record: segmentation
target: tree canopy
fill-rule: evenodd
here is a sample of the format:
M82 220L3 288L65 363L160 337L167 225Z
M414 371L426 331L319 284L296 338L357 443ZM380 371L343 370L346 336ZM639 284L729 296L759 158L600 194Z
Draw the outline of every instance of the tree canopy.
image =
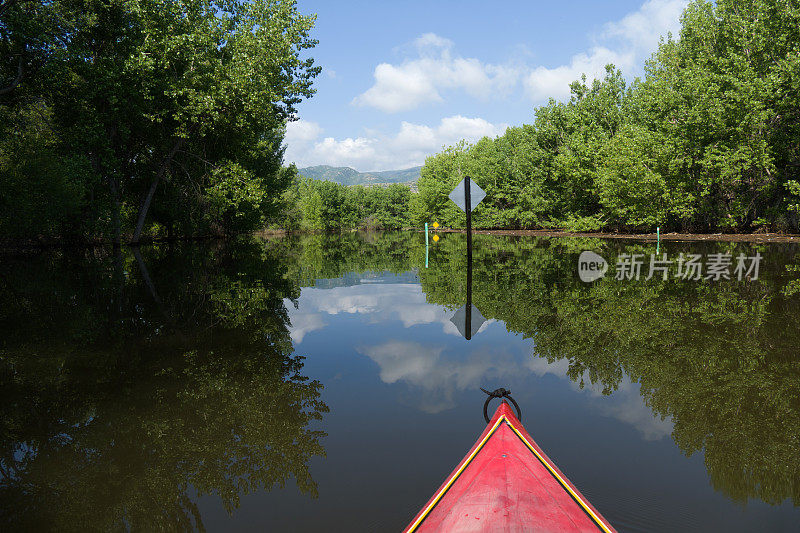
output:
M226 233L255 229L280 207L277 200L292 178L282 166L284 124L294 118L296 104L313 94L312 80L320 71L303 52L317 44L310 36L315 17L300 15L293 0L211 0L71 1L6 0L2 5L2 45L0 108L4 125L0 131L0 195L2 206L0 229L13 236L34 237L38 235L108 237L137 241L148 231L189 235L211 231Z
M473 220L477 226L522 228L559 226L579 230L664 228L695 231L747 231L762 228L797 231L800 226L800 145L796 144L800 131L800 4L793 0L717 1L695 0L685 10L679 35L666 37L647 63L645 77L627 85L620 71L609 64L604 78L590 83L584 78L571 85L571 99L564 104L553 100L536 110L532 124L511 128L495 139L485 138L473 145L461 143L427 159L419 183L421 201L428 215L453 226L464 225L456 210L447 201L447 194L462 177L469 174L487 193L487 198L476 208Z

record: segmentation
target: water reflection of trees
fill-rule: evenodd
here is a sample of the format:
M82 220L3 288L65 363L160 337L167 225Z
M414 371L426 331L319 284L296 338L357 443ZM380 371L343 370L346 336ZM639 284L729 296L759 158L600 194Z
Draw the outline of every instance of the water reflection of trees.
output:
M447 235L430 249L430 268L424 269L425 246L419 233L295 237L229 245L142 249L140 256L97 251L4 258L0 284L0 476L0 523L27 529L179 529L201 525L193 501L195 493L217 495L228 509L234 509L242 492L282 484L294 478L301 490L313 495L316 489L308 469L309 458L322 454L321 434L308 427L328 409L320 400L321 384L301 377L302 359L292 352L285 301L299 297L299 287L353 272L418 270L427 301L455 308L464 303L466 278L463 235ZM773 504L788 499L800 506L800 327L800 294L785 289L796 279L797 251L791 246L761 248L764 266L759 282L598 281L590 285L579 282L575 270L579 251L592 248L609 259L624 251L651 253L653 247L592 240L538 240L475 236L473 300L486 317L502 320L510 330L535 339L536 357L569 363L567 374L575 381L591 380L611 395L626 374L641 385L641 394L655 415L673 419L673 440L686 455L702 451L713 487L741 502L753 497ZM697 252L753 250L736 244L691 245ZM666 252L686 250L690 245L667 244Z
M589 285L579 281L576 270L578 254L590 248L611 260L621 253L654 253L654 245L584 239L534 239L477 235L473 258L473 300L485 317L503 321L508 329L534 339L537 357L569 363L567 375L576 382L590 381L612 395L626 374L641 386L641 393L654 415L673 420L673 439L686 456L703 451L712 486L741 503L753 497L773 504L789 499L800 506L800 358L800 293L786 289L797 285L798 258L796 245L758 246L764 258L758 282L615 281L612 276ZM425 242L420 234L398 233L364 239L353 233L339 239L321 234L267 244L294 258L294 277L303 285L312 285L315 278L337 277L351 271L384 270L399 272L417 267L427 301L455 309L464 303L466 292L465 236L451 233L430 248L430 268L424 269ZM661 249L671 255L690 250L694 253L724 252L754 254L755 248L743 243L666 243Z
M92 251L71 255L61 252L4 259L4 274L0 286L0 453L0 522L9 530L202 529L202 521L194 501L197 495L215 494L231 512L243 493L282 485L293 478L301 491L314 496L317 489L307 466L311 457L325 454L320 439L324 434L308 427L328 409L320 399L321 385L302 376L302 357L293 354L284 299L298 297L298 285L287 276L288 261L250 242L227 246L142 249L141 254Z
M539 241L477 237L473 267L473 300L485 317L503 320L509 329L534 339L537 357L569 361L568 377L576 381L590 380L611 395L626 374L639 383L644 400L657 416L672 418L674 441L687 456L702 450L712 485L739 502L753 497L774 504L789 499L800 506L800 328L796 327L800 310L800 295L787 296L784 287L791 281L785 264L793 261L794 247L761 248L764 261L759 282L615 281L612 276L589 285L578 281L576 269L578 252L593 248L609 259L620 253L652 253L654 247L585 240ZM435 267L419 272L429 302L455 306L463 302L465 273L462 237L451 235L443 241ZM743 245L693 245L699 253L723 250L753 252ZM686 249L687 245L669 245L666 251Z
M424 263L424 236L418 233L406 232L350 232L341 234L317 234L289 237L281 239L271 239L265 242L264 246L276 254L290 259L290 276L304 286L313 286L316 279L338 278L349 272L386 271L399 274L410 270Z

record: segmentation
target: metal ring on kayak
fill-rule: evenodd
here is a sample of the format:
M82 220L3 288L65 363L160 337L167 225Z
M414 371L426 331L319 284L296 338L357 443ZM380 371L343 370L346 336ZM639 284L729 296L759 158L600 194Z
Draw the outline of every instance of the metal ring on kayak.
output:
M490 419L488 415L488 408L490 401L494 398L508 398L514 406L517 412L517 418L521 421L522 416L520 407L517 403L511 396L511 391L504 388L497 389L491 392L486 390L481 387L481 390L488 395L488 397L484 405L483 410L484 417L487 423L489 423Z

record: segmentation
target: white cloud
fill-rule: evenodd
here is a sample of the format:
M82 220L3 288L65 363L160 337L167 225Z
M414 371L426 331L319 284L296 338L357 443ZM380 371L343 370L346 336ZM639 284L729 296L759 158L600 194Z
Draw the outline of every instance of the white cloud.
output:
M416 108L424 104L443 101L456 90L484 100L505 96L520 88L537 104L552 98L563 100L569 97L569 84L586 74L588 80L603 77L606 64L613 63L628 76L640 74L643 62L656 48L660 38L670 32L676 35L680 28L680 16L688 0L648 0L637 10L616 21L606 23L595 38L595 44L587 50L574 54L566 64L551 67L510 61L502 64L485 63L476 58L465 58L457 55L454 42L433 33L425 33L399 51L410 57L398 64L382 63L375 67L373 86L353 100L354 104L373 107L386 112L397 112ZM323 131L317 123L302 120L290 123L287 127L285 160L301 167L322 164L351 167L364 171L387 170L421 165L426 157L462 139L473 142L484 136L495 136L503 133L508 125L491 123L484 119L455 115L441 120L437 126L403 121L394 133L366 132L359 136L340 138L331 136L322 137Z
M531 374L541 377L549 375L561 380L569 380L571 389L579 391L579 384L568 377L569 361L563 358L549 363L527 347L515 354L487 345L471 345L466 349L460 344L457 350L448 349L442 337L442 343L426 344L413 341L395 339L374 345L359 346L356 350L378 364L380 381L388 384L401 383L407 385L412 404L426 412L435 413L454 407L456 394L460 391L477 388L490 380L508 383ZM353 314L361 315L370 323L400 322L406 328L424 324L439 324L446 335L461 336L452 321L453 309L428 303L420 285L407 283L385 285L371 284L337 287L329 289L303 288L296 308L286 299L291 323L290 334L295 344L301 343L305 335L327 327L326 315ZM640 394L640 387L625 374L612 395L602 395L602 384L592 384L588 373L582 377L587 386L581 391L589 398L590 405L600 413L636 428L645 440L658 440L671 434L673 426L672 418L662 419L654 415ZM489 319L478 331L483 331L496 320Z
M426 102L434 102L443 101L433 82L424 71L423 67L416 62L405 64L399 67L384 63L380 64L375 68L374 75L376 82L369 90L354 99L353 102L359 105L375 107L383 111L392 112L411 110Z
M319 164L326 164L334 166L342 166L363 167L364 163L375 161L377 157L376 145L378 144L377 139L373 138L360 137L356 138L346 138L338 141L332 137L326 137L320 142L314 144L309 154L315 160L319 161Z
M480 118L469 118L458 115L442 119L437 131L439 136L449 142L453 143L461 139L466 139L471 141L480 139L485 136L493 136L502 134L508 126L504 124L496 126Z
M574 54L567 64L553 67L517 64L510 61L502 64L485 63L477 58L465 58L457 55L453 41L432 33L423 34L403 50L412 55L397 65L385 62L376 66L373 73L374 83L370 88L353 99L352 103L391 113L415 109L423 105L444 101L446 91L461 90L474 97L485 100L506 96L517 87L520 79L529 98L537 102L550 98L563 99L569 97L569 84L585 74L589 80L603 76L605 64L613 63L627 75L640 74L642 61L655 50L661 37L670 32L675 36L680 28L680 17L689 0L648 0L637 10L616 21L606 23L596 38L596 44L587 50Z
M502 350L491 349L486 346L480 346L465 355L462 351L457 356L449 355L443 346L421 344L413 341L390 340L381 344L363 347L356 349L379 365L381 381L388 384L403 382L413 390L413 397L417 407L426 412L437 413L455 406L455 394L460 391L477 388L489 380L507 381L522 377L530 372L540 377L549 374L561 380L567 380L568 361L564 359L549 363L544 359L525 353L515 356ZM601 393L602 387L590 385L581 391L590 398L590 405L602 414L634 427L647 441L658 440L670 435L673 429L672 418L662 419L654 414L644 401L640 393L640 386L625 375L612 395L606 396ZM570 380L570 387L578 392L579 384Z
M566 359L560 359L553 362L548 362L546 358L538 357L534 355L528 359L524 366L538 376L541 377L549 374L559 378L567 376L569 365L569 361Z
M414 109L424 104L443 101L441 90L460 89L475 97L485 100L492 96L509 92L516 83L521 72L511 64L503 65L485 64L475 58L463 58L453 53L454 42L429 32L414 40L417 57L409 59L398 65L383 62L374 68L374 85L353 100L353 104L372 107L391 113Z
M414 42L415 47L419 50L421 54L428 52L437 48L448 50L452 48L455 44L450 40L435 34L436 33L429 32L418 37Z
M680 17L689 0L648 0L636 11L627 15L618 21L606 23L598 39L604 44L592 47L589 51L575 54L568 64L550 68L540 66L533 69L524 78L523 83L528 96L537 103L549 98L564 99L569 97L569 84L586 74L588 81L603 77L605 64L612 63L627 75L639 73L643 62L656 48L660 38L670 32L676 35L680 27Z
M402 121L398 132L392 136L370 135L353 138L336 139L332 137L319 138L322 131L316 124L302 120L291 123L287 129L287 149L285 157L286 162L294 162L300 167L323 164L335 166L347 166L366 171L398 169L421 165L427 156L463 139L473 143L485 136L494 137L502 134L508 126L504 124L493 124L481 118L473 118L457 115L442 119L436 127Z
M670 435L675 425L671 417L663 419L653 413L640 394L640 385L631 381L628 376L624 375L617 388L610 396L602 395L602 386L589 386L590 393L595 400L593 404L603 415L611 417L636 428L641 434L643 439L649 441L659 440ZM588 374L584 379L588 383ZM574 382L572 387L578 387Z
M428 304L420 285L416 284L398 284L376 285L369 284L344 287L335 287L330 289L302 288L298 310L289 305L291 325L290 332L293 340L297 343L301 342L304 335L312 331L321 329L327 325L323 317L327 315L350 314L365 315L369 322L376 323L392 320L399 320L405 328L426 324L441 324L443 333L456 336L461 336L455 325L450 320L454 312L442 306ZM482 330L495 320L490 320L482 326Z
M440 324L443 334L461 337L461 333L452 321L454 311L443 306L429 304L420 285L393 283L384 285L368 284L324 289L303 287L297 310L288 299L286 303L291 323L290 334L295 343L299 344L306 334L326 327L325 315L354 314L363 315L369 323L377 323L395 320L400 321L405 329L417 325ZM485 330L497 320L489 319L480 326L479 333Z
M609 40L618 38L629 47L640 52L640 54L648 54L655 51L660 39L671 32L676 38L680 28L680 17L689 0L649 0L637 11L629 14L619 21L606 24L601 37Z
M601 47L595 47L588 53L583 53L573 56L569 65L564 65L553 68L537 67L525 78L524 83L528 96L533 100L538 102L552 98L559 100L567 99L570 94L569 84L586 74L587 80L600 79L604 76L605 65L612 63L625 72L633 66L634 57L631 53L623 54Z
M286 127L285 141L290 144L309 142L319 137L323 130L317 123L303 120L297 120L288 123Z

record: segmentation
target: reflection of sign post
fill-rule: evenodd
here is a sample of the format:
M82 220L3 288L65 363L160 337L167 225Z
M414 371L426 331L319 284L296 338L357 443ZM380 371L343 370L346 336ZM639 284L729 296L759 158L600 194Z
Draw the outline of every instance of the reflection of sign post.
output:
M460 309L452 319L463 335L468 341L485 320L477 309L472 304L472 263L471 210L485 198L486 194L471 178L465 177L450 194L449 198L465 212L466 216L467 248L467 299L465 307ZM465 318L456 320L463 309ZM476 316L474 321L478 326L473 328L473 309ZM463 322L464 330L458 325Z
M468 306L466 305L459 308L451 319L451 321L465 338L469 340L475 335L486 320L475 306L471 304Z

